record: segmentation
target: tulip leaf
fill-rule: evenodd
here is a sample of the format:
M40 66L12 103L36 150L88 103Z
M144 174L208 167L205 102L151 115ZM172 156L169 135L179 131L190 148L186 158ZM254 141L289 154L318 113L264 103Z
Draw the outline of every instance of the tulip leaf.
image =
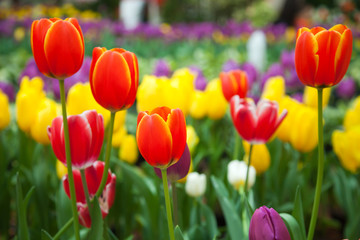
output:
M222 210L224 214L227 225L228 231L232 240L239 239L245 239L244 234L242 226L239 215L238 215L234 204L231 202L229 200L226 196L228 196L228 193L223 183L215 177L211 175L211 180L214 188ZM225 195L224 191L226 191Z
M280 213L280 215L284 222L290 234L292 240L305 240L306 238L303 234L299 225L297 221L292 215L285 213Z
M93 200L92 205L90 209L91 223L91 228L87 235L87 239L90 240L95 240L102 239L103 235L103 222L102 215L97 197L95 196Z
M45 230L43 228L41 231L41 239L44 240L53 240L52 236Z
M300 186L298 186L296 192L294 204L294 208L292 214L292 216L296 219L298 223L303 236L305 239L306 234L304 217L303 213L303 209L302 202Z
M26 195L24 201L23 200L24 206L26 208L31 197L35 189L35 186L32 186Z
M205 225L207 229L207 231L211 239L215 237L219 234L217 227L217 223L216 218L213 211L205 204L201 203L201 215L205 221Z
M184 236L179 226L177 225L175 228L175 233L174 231L175 236L175 240L185 240Z
M18 238L23 240L27 240L29 239L29 235L28 228L26 220L26 210L23 199L22 187L21 186L19 173L17 173L16 178L16 201L18 220Z

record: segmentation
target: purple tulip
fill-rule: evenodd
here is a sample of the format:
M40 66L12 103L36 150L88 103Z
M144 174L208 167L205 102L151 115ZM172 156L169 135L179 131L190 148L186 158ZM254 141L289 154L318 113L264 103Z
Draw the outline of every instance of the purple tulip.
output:
M240 65L235 61L231 59L229 60L223 64L222 68L222 72L228 72L228 71L240 69Z
M255 211L251 219L249 231L249 240L292 240L286 226L281 217L274 209L270 208L270 209L265 206L262 206Z
M196 90L204 91L207 85L207 81L201 69L195 66L190 66L189 68L191 71L196 73L196 78L194 82L194 86Z
M6 82L0 81L0 90L5 94L6 94L10 102L13 102L15 99L15 94L14 89L12 85Z
M281 60L281 64L286 68L294 68L295 66L295 52L294 50L292 51L283 51L280 58Z
M355 95L356 91L356 84L352 77L351 79L350 77L349 77L340 82L338 86L336 88L336 94L340 97L344 99L350 99Z
M240 69L246 72L248 77L248 82L250 90L251 88L251 87L256 81L258 74L256 69L254 65L248 62L246 62L241 65Z
M158 77L169 77L171 74L171 69L167 61L163 59L160 59L156 62L155 67L153 72L153 76L154 75Z
M178 162L167 168L167 175L169 182L175 182L183 178L188 174L190 167L191 157L189 149L187 143L184 150L184 151L181 157ZM162 178L161 170L158 168L154 168L156 175Z

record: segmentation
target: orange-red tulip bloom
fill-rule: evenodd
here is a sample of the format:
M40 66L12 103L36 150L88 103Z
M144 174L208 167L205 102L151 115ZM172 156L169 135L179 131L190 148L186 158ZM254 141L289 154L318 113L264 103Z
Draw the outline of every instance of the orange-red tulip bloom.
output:
M223 94L227 101L229 102L231 98L235 95L239 95L241 98L245 98L247 94L248 88L248 78L246 72L239 70L234 70L224 73L225 72L220 73L220 77L221 81L222 89Z
M135 101L139 80L139 73L137 57L134 53L122 49L116 48L109 50L105 48L96 47L93 51L93 57L90 72L90 84L93 95L96 101L103 107L111 111L117 111L131 107Z
M158 107L151 111L150 113L147 111L139 113L137 121L137 130L136 135L138 147L140 152L144 158L151 166L164 169L170 166L178 161L182 155L184 151L186 143L186 124L184 115L180 109L171 109L167 107Z
M256 107L252 101L241 98L238 96L234 96L230 102L231 112L231 116L236 129L241 137L245 140L254 144L263 144L267 142L272 136L279 126L287 114L287 110L283 110L283 111L278 117L278 110L279 108L277 102L264 99L259 101Z
M43 74L51 78L64 79L71 76L77 72L82 65L84 56L84 41L82 32L78 21L74 18L68 18L64 20L56 18L49 19L36 20L32 23L31 30L31 45L34 58L39 69Z
M352 51L352 43L353 39L351 30L345 26L340 24L332 27L331 29L327 30L321 27L317 27L310 29L304 27L298 30L295 52L295 64L297 73L300 80L306 85L317 88L330 87L339 83L344 76L348 68L350 62Z

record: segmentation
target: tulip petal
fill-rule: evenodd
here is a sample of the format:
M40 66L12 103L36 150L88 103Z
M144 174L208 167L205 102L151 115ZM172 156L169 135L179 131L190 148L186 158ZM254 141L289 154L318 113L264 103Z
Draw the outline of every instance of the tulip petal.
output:
M73 170L74 183L75 187L76 197L76 202L80 202L81 203L86 204L86 201L83 186L80 171L78 170ZM68 175L66 174L63 179L63 186L66 193L71 200L70 194L69 183L68 179Z
M264 143L269 139L276 129L273 127L276 125L277 119L278 108L277 104L267 101L262 101L258 104L257 111L258 120L257 118L257 124L254 137L256 142L260 143Z
M237 87L237 85L236 81L232 75L228 73L221 73L220 76L221 83L222 89L223 94L227 101L230 101L231 97L235 95L235 90Z
M90 150L89 160L97 160L99 156L102 146L104 134L104 126L103 119L102 115L98 115L96 111L94 110L90 110L92 111L85 111L83 114L89 123L90 129L91 127L92 136Z
M157 114L166 122L168 119L169 114L171 114L172 110L169 108L165 106L161 107L158 107L154 109L150 112L151 115L156 113Z
M76 73L80 68L83 62L84 52L84 48L82 36L79 32L77 28L71 23L67 21L63 21L59 20L54 23L48 30L44 42L44 48L45 56L51 72L53 76L55 76L60 79L64 79Z
M172 162L176 163L179 160L182 155L183 154L186 143L186 125L185 118L181 110L179 109L173 109L167 120L167 124L169 127L172 137L172 158L175 160Z
M156 167L167 167L172 157L172 138L171 133L167 125L161 116L157 114L152 115L145 115L141 120L138 125L136 135L138 147L140 152L144 158L151 166Z
M329 31L336 31L340 33L341 34L343 34L344 31L348 29L345 25L341 24L338 24L329 29Z
M335 56L335 81L334 85L341 81L341 80L344 76L348 68L351 59L352 51L353 47L352 46L353 39L351 29L347 29L342 33L341 37L338 48L337 48Z
M131 77L131 87L129 92L128 97L125 104L127 108L131 106L134 102L136 97L136 94L139 82L139 74L138 63L136 55L134 53L127 51L125 51L122 55L125 59L126 60L130 71Z
M95 66L97 62L100 57L106 50L106 48L95 47L93 50L92 56L92 60L90 69L89 80L91 87L92 93L93 91L93 80L92 82L93 73Z
M50 139L53 150L57 158L66 166L67 166L66 162L65 149L64 144L62 144L62 138L61 134L63 131L63 121L61 116L55 118L52 122L52 126L48 128L48 135Z
M149 112L147 111L143 111L139 113L137 119L137 127L144 116L149 115Z
M237 111L235 114L233 121L236 128L238 132L243 138L244 139L248 141L252 141L254 137L257 123L256 115L255 110L253 107L249 107L249 105L240 105Z

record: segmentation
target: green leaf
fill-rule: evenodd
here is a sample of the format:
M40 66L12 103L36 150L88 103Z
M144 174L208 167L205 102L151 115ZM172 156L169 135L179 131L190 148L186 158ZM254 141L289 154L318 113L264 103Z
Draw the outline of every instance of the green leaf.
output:
M23 240L27 240L29 239L29 235L28 228L26 220L26 210L24 206L22 190L19 173L17 173L16 178L16 201L18 220L18 238Z
M207 231L211 239L215 237L219 234L217 227L217 223L216 218L213 211L205 204L201 203L201 216L204 217L205 221L205 226L207 229Z
M298 186L296 192L294 204L294 208L292 214L292 215L297 221L299 225L303 237L305 240L306 235L305 224L303 212L302 200L301 195L300 186Z
M213 185L216 192L217 197L220 203L220 205L224 214L227 225L228 231L232 240L239 239L243 239L245 238L242 226L239 215L237 214L235 206L232 202L229 201L227 197L224 197L229 195L223 183L215 177L211 175L211 180Z
M303 235L299 225L297 221L292 215L285 213L280 213L280 215L284 222L290 234L292 240L303 240L307 239Z
M91 229L87 235L87 239L90 240L95 240L102 239L103 235L103 221L101 212L97 197L95 196L93 200L91 210L90 208L91 224Z
M44 240L53 240L52 236L45 230L43 228L41 231L41 239Z
M177 225L175 228L175 233L174 231L175 236L175 240L183 240L185 239L181 230L179 226Z
M28 192L23 202L25 208L27 207L29 200L31 197L35 189L35 186L32 186Z

